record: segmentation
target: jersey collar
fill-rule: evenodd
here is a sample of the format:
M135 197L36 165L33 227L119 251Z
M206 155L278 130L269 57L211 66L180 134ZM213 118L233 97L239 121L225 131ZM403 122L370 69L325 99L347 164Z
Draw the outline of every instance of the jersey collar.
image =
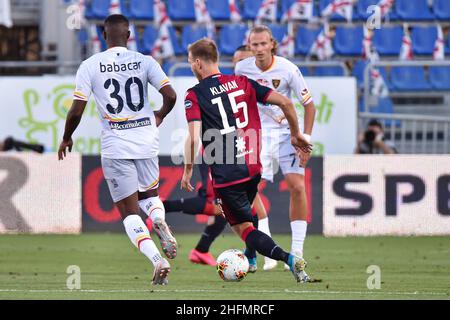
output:
M264 70L260 69L257 65L256 67L262 72L266 72L272 69L275 63L275 59L276 59L275 55L272 56L272 61L270 65L267 69ZM255 66L256 64L256 58L255 60Z
M125 47L117 46L116 47L112 47L107 50L107 51L112 52L124 52L129 50Z

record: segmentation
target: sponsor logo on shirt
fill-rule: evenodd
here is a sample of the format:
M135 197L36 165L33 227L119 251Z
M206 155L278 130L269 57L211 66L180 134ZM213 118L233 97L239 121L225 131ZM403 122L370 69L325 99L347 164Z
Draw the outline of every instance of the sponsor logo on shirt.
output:
M187 109L191 108L193 104L192 101L188 100L185 100L185 104L184 102L185 106L185 109Z
M269 87L270 85L270 83L265 79L257 79L256 81L261 85Z
M131 120L119 122L114 122L110 121L109 124L111 129L116 130L124 130L136 128L140 127L149 126L152 124L150 118L146 117L141 119Z

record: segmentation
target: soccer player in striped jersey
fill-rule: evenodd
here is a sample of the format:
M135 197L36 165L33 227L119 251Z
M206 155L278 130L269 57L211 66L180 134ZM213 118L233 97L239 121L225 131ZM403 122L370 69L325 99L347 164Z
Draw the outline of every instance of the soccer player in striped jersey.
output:
M292 237L291 253L303 257L303 247L306 235L308 210L304 177L306 165L310 157L310 153L303 152L297 153L290 141L292 126L284 116L282 110L275 105L266 104L264 108L260 108L262 128L262 144L261 159L263 167L262 179L272 182L274 173L273 160L277 161L284 175L290 194L290 208L289 213ZM276 55L276 43L269 27L262 25L254 27L250 32L248 45L255 56L238 63L235 71L237 75L244 75L263 85L271 88L290 98L294 95L299 99L304 108L303 135L310 142L315 116L315 106L310 92L298 67L285 58ZM263 269L267 270L276 267L276 262L267 260ZM264 229L264 225L267 225L266 231L270 234L267 220L259 222L260 228ZM305 272L302 281L306 282L310 279Z
M240 236L247 246L272 259L286 262L296 279L299 283L306 264L304 259L283 250L267 235L254 227L251 208L261 177L260 148L260 137L261 123L256 102L275 104L282 109L291 128L291 141L296 150L307 153L311 152L311 146L299 131L295 109L290 99L277 93L273 90L243 76L222 75L218 67L218 54L216 44L208 39L202 39L189 46L188 59L193 72L199 80L199 84L188 90L185 97L186 116L189 124L189 141L185 150L185 168L182 180L182 188L189 191L195 190L190 183L197 145L200 138L205 149L204 159L210 165L214 191L225 216L234 231Z

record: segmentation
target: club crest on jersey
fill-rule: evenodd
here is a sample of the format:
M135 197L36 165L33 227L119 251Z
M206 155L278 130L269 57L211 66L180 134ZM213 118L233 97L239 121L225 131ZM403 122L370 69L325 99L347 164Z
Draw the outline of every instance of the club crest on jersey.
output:
M185 100L184 105L185 103L185 109L187 109L191 108L193 104L192 101L188 100Z
M279 79L272 79L272 83L274 88L277 89L279 87L281 80Z

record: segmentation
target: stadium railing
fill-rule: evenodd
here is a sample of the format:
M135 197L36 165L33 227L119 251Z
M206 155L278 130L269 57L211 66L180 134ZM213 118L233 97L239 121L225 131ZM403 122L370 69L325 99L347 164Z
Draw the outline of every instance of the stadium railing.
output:
M392 114L361 112L358 117L358 128L366 128L368 122L375 118L385 125L385 138L393 142L398 152L404 154L446 154L450 152L449 129L450 131L450 117L416 115ZM400 126L395 125L396 121L400 122Z
M370 76L372 68L381 67L429 67L439 66L446 67L450 66L450 60L444 60L440 61L434 60L419 60L403 61L398 60L394 61L380 61L369 63L366 66L364 70L364 75L363 79L364 83L364 100L365 112L369 112L369 108L371 95L370 86L371 88L371 78ZM420 93L422 96L427 95L439 93L440 94L450 93L450 91L440 91L428 90ZM405 91L406 92L403 93L407 95L411 93Z
M350 71L347 66L343 61L291 61L295 64L300 68L305 67L333 67L337 66L342 68L345 76L350 76ZM175 72L179 69L184 68L190 68L190 64L186 62L175 62L168 70L168 77L174 76ZM230 62L224 62L226 61L220 63L220 68L229 69L233 69L233 64Z
M372 63L368 63L364 70L364 88L363 92L364 106L364 110L358 114L358 122L359 130L364 130L369 119L379 119L385 125L388 138L396 144L399 153L446 153L450 152L450 143L449 139L450 133L450 117L433 115L415 114L391 114L370 112L370 106L374 100L380 98L371 94L371 79L370 75L373 68L382 67L446 67L450 66L450 61L446 60L441 61L431 60L414 60L412 61L380 61ZM412 91L396 92L390 92L388 96L413 96L418 94L422 97L442 96L450 95L450 91L436 90L431 89L424 91L416 92ZM446 110L446 114L450 114L450 110Z

